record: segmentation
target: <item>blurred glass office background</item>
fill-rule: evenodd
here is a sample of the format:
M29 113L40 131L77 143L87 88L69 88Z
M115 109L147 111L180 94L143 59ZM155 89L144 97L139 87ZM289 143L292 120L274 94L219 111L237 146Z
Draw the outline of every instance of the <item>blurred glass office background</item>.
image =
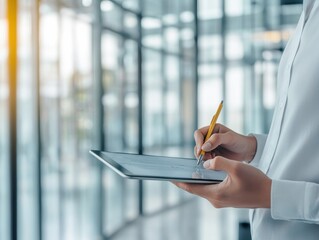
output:
M107 238L143 215L153 214L191 200L191 196L178 190L172 184L152 181L141 182L124 180L90 157L88 150L99 149L137 153L192 157L193 141L193 132L197 127L207 125L219 102L224 98L225 108L219 121L240 132L267 132L275 105L277 67L283 50L295 26L302 8L301 1L257 0L102 0L0 0L0 239L10 239L15 229L19 239L96 239ZM12 125L16 119L16 136L12 136ZM16 16L16 34L11 31ZM17 98L10 98L10 91L16 92ZM15 66L9 66L12 59L16 60ZM17 197L16 203L9 197ZM12 215L15 208L18 215ZM16 117L9 111L17 113Z

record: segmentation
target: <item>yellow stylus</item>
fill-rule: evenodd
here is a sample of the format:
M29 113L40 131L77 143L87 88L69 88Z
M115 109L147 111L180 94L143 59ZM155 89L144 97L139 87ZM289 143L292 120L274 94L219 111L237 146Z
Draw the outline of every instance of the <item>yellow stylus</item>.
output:
M209 129L205 138L204 144L209 138L210 138L212 134L218 118L223 107L223 101L220 102L222 103L220 103L218 108L215 114L212 118L209 128ZM201 150L200 155L197 161L197 165L199 165L203 160L204 154L205 156L205 151L203 150Z

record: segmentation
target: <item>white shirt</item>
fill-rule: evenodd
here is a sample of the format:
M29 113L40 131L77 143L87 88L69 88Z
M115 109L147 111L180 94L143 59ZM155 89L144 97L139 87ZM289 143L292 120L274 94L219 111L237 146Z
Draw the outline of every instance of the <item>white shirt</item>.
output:
M278 77L278 95L272 124L268 135L257 135L257 151L252 163L273 179L271 193L271 209L257 209L251 211L251 222L252 238L269 240L274 239L284 240L305 239L319 239L319 1L313 0L304 0L303 11L294 34L288 43L284 52L279 66Z

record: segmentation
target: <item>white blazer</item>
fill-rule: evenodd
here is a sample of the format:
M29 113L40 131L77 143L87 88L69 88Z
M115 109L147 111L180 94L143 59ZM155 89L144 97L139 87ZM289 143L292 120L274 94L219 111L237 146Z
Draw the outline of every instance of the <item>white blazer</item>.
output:
M277 239L282 240L319 239L319 0L305 0L302 13L294 34L287 44L280 63L278 73L278 92L272 124L268 135L255 135L257 139L257 152L251 164L259 168L273 179L271 193L271 209L257 209L250 211L252 239L265 240Z

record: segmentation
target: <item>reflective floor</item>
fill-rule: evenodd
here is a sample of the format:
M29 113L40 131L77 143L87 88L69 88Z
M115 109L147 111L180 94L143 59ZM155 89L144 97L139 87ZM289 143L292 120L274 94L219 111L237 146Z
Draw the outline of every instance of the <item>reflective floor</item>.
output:
M230 209L214 209L207 201L197 198L195 198L184 204L183 205L153 216L147 216L142 218L131 224L111 238L113 240L124 240L128 239L133 240L214 240L248 240L247 231L242 229L239 230L239 222L248 222L248 214L246 210Z

